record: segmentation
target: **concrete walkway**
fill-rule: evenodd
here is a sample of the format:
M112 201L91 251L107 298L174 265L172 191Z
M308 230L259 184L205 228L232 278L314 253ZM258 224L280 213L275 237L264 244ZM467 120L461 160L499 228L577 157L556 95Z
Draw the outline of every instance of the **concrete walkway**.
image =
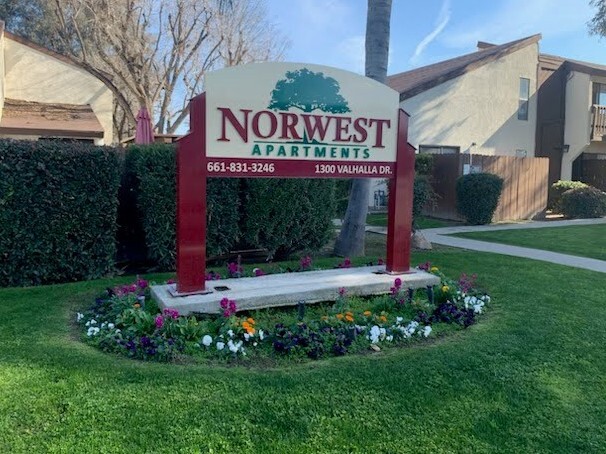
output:
M513 224L502 224L487 226L462 226L427 229L421 231L431 243L472 250L506 255L526 258L554 263L584 269L606 273L606 261L581 257L542 250L489 242L449 236L456 233L524 229L554 227L606 224L606 218L598 219L569 220L555 221L531 221ZM386 228L368 226L367 231L386 235Z

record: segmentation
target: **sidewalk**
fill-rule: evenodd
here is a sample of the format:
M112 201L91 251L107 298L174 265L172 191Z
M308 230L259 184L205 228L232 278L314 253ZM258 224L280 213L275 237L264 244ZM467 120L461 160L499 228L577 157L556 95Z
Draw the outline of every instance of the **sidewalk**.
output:
M450 236L457 233L504 230L509 230L552 227L606 224L606 218L598 219L567 220L559 221L532 221L514 224L505 224L489 226L462 226L427 229L421 231L431 243L472 250L506 255L526 258L554 263L568 266L606 273L606 261L569 255L542 250L475 240ZM367 231L380 234L387 234L387 228L368 226Z

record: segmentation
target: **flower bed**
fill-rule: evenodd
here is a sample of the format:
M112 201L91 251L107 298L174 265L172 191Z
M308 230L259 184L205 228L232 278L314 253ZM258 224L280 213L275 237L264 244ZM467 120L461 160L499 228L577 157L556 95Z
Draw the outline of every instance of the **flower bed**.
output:
M425 290L402 289L402 280L396 278L389 294L367 298L348 296L346 288L340 289L335 302L307 306L302 302L295 308L258 310L250 313L238 312L237 302L226 298L221 301L222 314L217 316L204 315L185 317L170 308L160 312L156 304L149 298L148 283L141 279L130 285L107 289L86 312L77 314L76 318L82 329L82 336L85 341L105 351L118 353L137 359L161 361L172 361L186 357L234 359L273 358L279 357L316 359L370 350L378 351L385 348L417 342L454 330L466 328L475 323L490 301L490 296L475 287L476 276L463 275L457 280L448 279L437 267L427 263L418 267L440 277L441 285ZM243 275L243 270L230 264L228 270L230 275ZM306 257L302 262L301 271L309 269L311 263ZM263 275L256 268L253 275Z

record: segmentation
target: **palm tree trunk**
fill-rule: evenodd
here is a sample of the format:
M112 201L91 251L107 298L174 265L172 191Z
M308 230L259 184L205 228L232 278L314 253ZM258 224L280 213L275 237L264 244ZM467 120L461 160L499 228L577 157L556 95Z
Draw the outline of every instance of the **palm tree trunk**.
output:
M366 76L385 84L387 73L392 0L368 0L367 22L365 44L366 49L365 66ZM355 179L352 185L349 201L341 231L335 244L334 253L341 256L357 256L364 255L365 244L365 228L371 184L371 179Z

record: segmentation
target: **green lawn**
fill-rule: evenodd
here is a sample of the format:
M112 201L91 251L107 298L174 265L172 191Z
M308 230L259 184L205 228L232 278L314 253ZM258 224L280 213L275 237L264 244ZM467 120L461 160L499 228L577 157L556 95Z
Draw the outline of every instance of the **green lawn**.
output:
M426 345L358 356L351 356L272 369L141 363L103 353L78 341L71 322L74 312L104 287L117 283L117 279L25 289L0 289L0 453L63 452L335 452L602 452L606 451L606 288L602 274L522 259L452 249L414 255L414 263L430 260L448 274L479 272L481 285L489 287L495 303L487 316L472 328Z
M597 225L573 226L544 228L480 232L464 233L453 235L467 238L485 241L508 244L545 250L602 260L606 260L606 223Z
M444 220L440 219L425 217L420 217L417 221L418 228L420 229L437 228L450 226L455 225L461 225L453 221ZM375 226L387 226L387 213L370 213L367 217L367 224Z

